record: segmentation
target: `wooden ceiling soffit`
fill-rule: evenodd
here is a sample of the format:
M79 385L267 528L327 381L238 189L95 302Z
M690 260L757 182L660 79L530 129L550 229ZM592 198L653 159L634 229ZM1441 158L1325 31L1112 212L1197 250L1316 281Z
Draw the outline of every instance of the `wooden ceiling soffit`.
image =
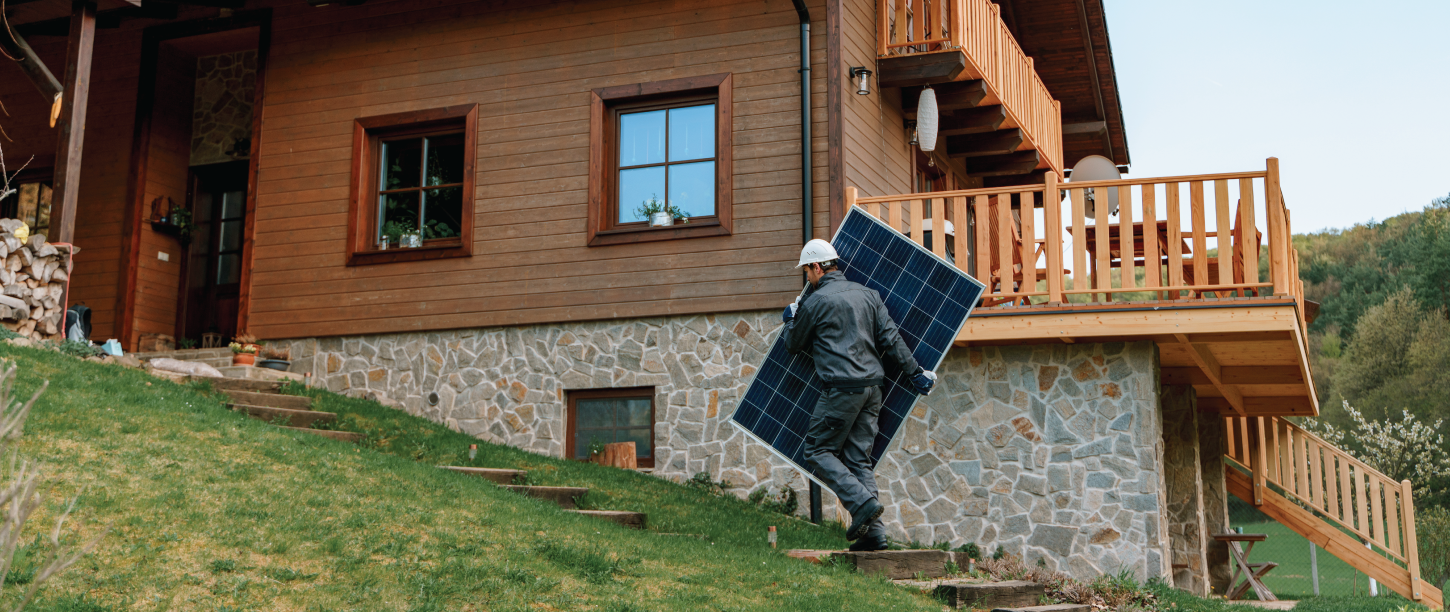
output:
M1228 385L1304 385L1302 369L1296 365L1285 366L1223 366L1220 370L1221 381ZM1161 372L1162 384L1181 385L1213 385L1213 381L1198 367L1162 367Z
M128 6L111 10L101 11L96 14L96 28L101 29L115 29L120 27L123 21L131 19L175 20L179 15L179 6L173 3L164 3L148 2L143 6ZM15 31L23 36L68 36L71 20L70 16L14 26ZM240 7L242 2L234 3Z
M1062 132L1065 135L1082 134L1097 134L1103 132L1107 129L1105 121L1087 121L1089 122L1067 123L1063 125Z
M1208 379L1211 384L1219 390L1225 400L1239 416L1248 416L1245 407L1245 399L1236 385L1226 384L1223 377L1223 369L1215 357L1207 344L1190 342L1189 338L1183 334L1176 334L1177 339L1188 349L1189 355Z
M1041 162L1039 151L1030 150L998 155L966 158L965 163L966 173L971 176L998 176L1023 175L1032 172Z
M983 176L983 187L990 188L1045 184L1045 179L1048 169L1035 169L1027 173L995 176ZM1068 338L1062 341L1069 342Z
M966 67L965 53L957 50L943 52L887 57L878 59L878 86L882 88L917 86L950 82L963 72Z
M1022 131L1016 128L974 135L952 136L947 137L947 148L951 157L981 157L1010 154L1018 151L1019 147L1025 142L1025 137Z
M1005 108L1001 105L994 105L967 109L962 109L942 116L939 121L938 136L952 136L984 133L997 131L1006 119Z
M1317 412L1308 398L1304 396L1264 396L1241 398L1248 416L1316 416ZM1202 397L1197 400L1198 412L1218 413L1237 416L1242 414L1225 397Z
M938 111L943 114L977 107L988 94L984 81L980 80L967 80L932 85L937 97ZM902 107L909 117L914 117L922 87L903 87L902 94Z

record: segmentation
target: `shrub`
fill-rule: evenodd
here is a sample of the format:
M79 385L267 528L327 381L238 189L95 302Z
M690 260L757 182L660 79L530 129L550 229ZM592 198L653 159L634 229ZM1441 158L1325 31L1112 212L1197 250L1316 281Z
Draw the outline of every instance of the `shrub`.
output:
M759 488L749 494L748 500L766 510L781 513L792 517L798 508L798 499L794 490L788 487L782 489L778 495L770 495L767 488Z

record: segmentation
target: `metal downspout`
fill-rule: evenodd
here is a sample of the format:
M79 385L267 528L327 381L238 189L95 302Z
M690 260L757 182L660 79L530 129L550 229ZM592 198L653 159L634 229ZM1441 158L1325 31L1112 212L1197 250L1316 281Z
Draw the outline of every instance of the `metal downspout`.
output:
M810 15L803 0L792 0L800 20L800 39L801 111L801 170L803 243L812 240L812 148L811 115L812 108L811 95L810 40Z

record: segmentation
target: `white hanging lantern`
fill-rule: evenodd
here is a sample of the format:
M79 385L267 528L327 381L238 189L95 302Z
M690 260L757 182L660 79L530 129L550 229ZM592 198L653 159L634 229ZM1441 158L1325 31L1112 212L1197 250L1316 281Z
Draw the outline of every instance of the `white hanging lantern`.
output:
M937 140L939 121L937 102L934 90L928 86L921 91L919 98L919 103L917 111L917 140L921 151L926 152L934 151Z

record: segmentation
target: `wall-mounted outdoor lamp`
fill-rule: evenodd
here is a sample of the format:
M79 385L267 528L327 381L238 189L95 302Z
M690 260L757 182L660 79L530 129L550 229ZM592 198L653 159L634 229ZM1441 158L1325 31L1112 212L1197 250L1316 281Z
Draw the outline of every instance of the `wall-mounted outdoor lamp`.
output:
M870 76L874 73L865 67L850 67L850 77L856 81L856 93L859 95L868 95L871 93L870 86Z

